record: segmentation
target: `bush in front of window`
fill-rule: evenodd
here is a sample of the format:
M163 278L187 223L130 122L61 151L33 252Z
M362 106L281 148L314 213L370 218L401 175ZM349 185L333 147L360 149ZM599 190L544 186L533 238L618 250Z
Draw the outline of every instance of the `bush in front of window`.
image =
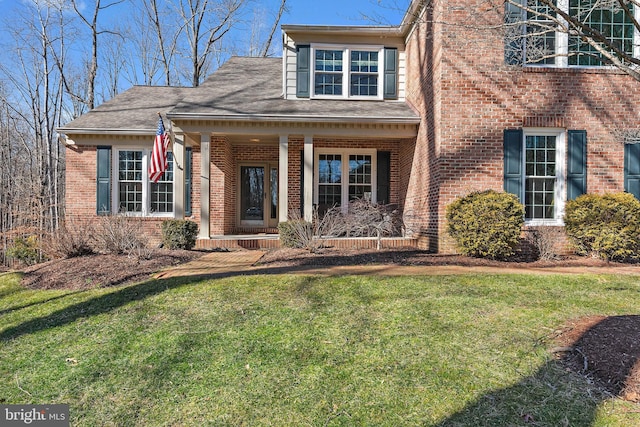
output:
M583 255L592 255L610 261L637 261L640 257L640 202L630 193L610 193L601 195L591 194L586 194L566 203L564 219L566 233L573 244L577 253Z
M456 242L460 252L469 256L496 259L505 259L515 254L515 247L520 241L522 229L524 222L524 208L515 195L488 190L479 192L474 192L464 197L459 198L448 206L446 212L448 231Z
M151 255L151 251L148 245L148 239L144 234L141 225L139 217L132 217L122 214L112 215L101 216L95 227L94 239L95 243L95 250L100 253L113 254L124 254L142 259L148 259Z
M162 240L164 248L173 249L181 249L190 250L195 247L198 231L198 224L189 220L167 220L162 223Z

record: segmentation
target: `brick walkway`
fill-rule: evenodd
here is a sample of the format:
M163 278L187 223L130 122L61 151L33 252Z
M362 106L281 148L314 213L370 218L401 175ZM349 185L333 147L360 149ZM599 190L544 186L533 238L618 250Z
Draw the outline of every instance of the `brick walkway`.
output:
M406 266L394 264L361 265L343 266L321 266L313 265L309 266L287 267L267 266L255 265L266 252L259 250L238 250L226 252L214 252L206 254L196 260L156 273L154 278L165 278L189 276L205 276L231 273L236 274L277 274L284 273L335 276L344 275L374 275L387 276L410 275L442 275L480 273L515 274L611 274L640 275L640 265L620 265L609 267L528 267L506 268L475 266L440 265L422 266Z
M164 278L190 276L209 275L241 271L249 269L263 256L265 252L260 250L237 250L239 251L219 252L214 252L206 254L195 260L189 262L160 272L154 275L155 278Z

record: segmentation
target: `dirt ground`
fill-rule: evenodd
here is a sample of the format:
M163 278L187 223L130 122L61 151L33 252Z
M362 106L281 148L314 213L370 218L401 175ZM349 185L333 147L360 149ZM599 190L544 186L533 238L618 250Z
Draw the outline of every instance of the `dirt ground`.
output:
M605 317L596 316L573 320L562 329L554 339L556 347L552 353L565 367L586 377L602 387L605 392L633 402L640 402L640 315ZM507 262L472 258L455 255L435 255L411 249L377 250L340 250L331 248L314 255L302 250L282 249L268 252L259 260L258 267L284 270L288 267L313 266L323 267L386 264L401 266L433 266L490 267L500 271L561 267L571 267L578 270L595 267L604 268L609 272L624 271L628 266L585 257L566 257L558 260L529 262L525 261ZM122 255L94 255L70 259L52 261L24 269L22 284L30 289L68 289L77 290L122 285L147 279L157 271L193 260L203 255L203 252L157 250L150 259L142 260Z

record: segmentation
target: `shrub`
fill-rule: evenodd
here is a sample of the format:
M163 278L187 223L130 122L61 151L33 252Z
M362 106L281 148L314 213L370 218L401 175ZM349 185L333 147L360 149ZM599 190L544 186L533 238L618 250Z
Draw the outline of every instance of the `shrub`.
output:
M183 249L190 250L195 247L198 231L198 224L189 220L167 220L162 223L162 241L165 248L172 249Z
M461 253L475 257L506 258L514 254L514 248L519 243L524 219L524 208L516 196L508 193L501 193L491 190L479 192L474 192L455 201L447 207L446 216L448 223L448 232L454 238Z
M68 225L63 222L56 231L47 236L43 241L43 250L49 258L71 258L91 254L94 252L92 248L94 232L93 228L87 224L72 224Z
M558 226L537 226L526 230L526 239L531 246L535 251L536 258L543 260L551 260L558 259L563 248L563 244L565 241L563 228Z
M578 254L586 255L590 254L607 260L628 261L640 259L640 202L632 195L628 193L611 193L602 195L590 194L583 195L567 203L565 209L565 229Z
M285 222L281 222L278 226L279 237L282 246L289 248L307 248L313 239L314 235L313 224L302 219L293 219Z
M12 246L7 249L6 253L7 257L17 260L26 265L32 265L37 263L40 259L37 237L32 235L25 238L21 237L17 237L14 241Z
M101 217L99 222L95 228L94 238L97 251L110 254L125 254L129 256L135 256L139 258L147 258L151 255L147 248L147 237L143 234L141 225L138 219L124 215L110 215Z

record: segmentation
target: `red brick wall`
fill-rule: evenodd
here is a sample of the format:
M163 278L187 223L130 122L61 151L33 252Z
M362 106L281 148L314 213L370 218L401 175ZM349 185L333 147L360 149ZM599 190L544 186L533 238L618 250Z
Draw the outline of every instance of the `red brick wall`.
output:
M446 25L423 25L413 35L408 46L408 101L422 113L423 121L413 157L412 172L407 199L407 207L426 209L430 213L417 221L421 235L428 237L432 247L436 236L440 252L450 252L453 247L445 232L444 215L446 206L456 198L475 190L493 189L503 190L503 168L502 138L504 129L527 127L558 127L566 129L583 129L587 131L587 180L588 192L623 191L623 144L615 134L616 128L635 127L640 108L634 100L640 95L640 83L614 70L598 69L558 69L527 67L523 68L506 66L503 62L504 52L500 33L483 29L483 25L499 24L502 19L502 8L492 10L473 7L473 1L454 0L440 3L434 14L437 22L446 21Z
M97 155L95 146L80 146L68 146L66 153L66 182L65 205L65 220L71 224L99 224L103 217L98 216L96 211L97 168L96 163ZM199 177L201 160L199 147L193 147L192 193L192 216L188 218L199 223L200 217L200 182ZM161 241L161 223L168 218L148 218L132 217L130 221L136 221L142 229L143 234L147 237L151 245L158 245Z

